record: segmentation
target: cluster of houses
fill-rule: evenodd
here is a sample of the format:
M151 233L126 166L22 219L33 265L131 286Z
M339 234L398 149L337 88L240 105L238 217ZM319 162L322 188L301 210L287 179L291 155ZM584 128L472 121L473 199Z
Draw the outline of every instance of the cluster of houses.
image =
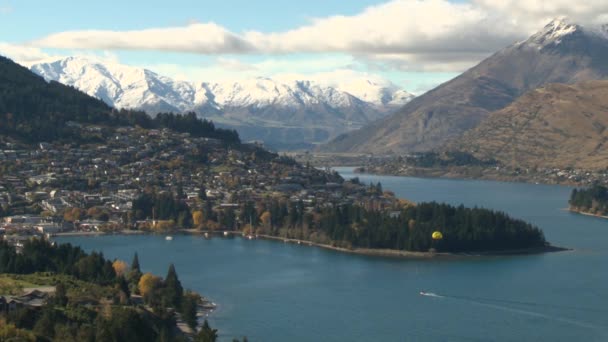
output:
M361 156L351 158L351 162L354 160L365 166L358 170L364 172L405 176L439 176L446 173L453 177L459 175L463 177L498 179L548 184L561 184L585 186L597 183L608 184L608 168L588 170L572 168L556 168L552 167L532 168L517 167L497 164L484 166L474 165L457 165L428 167L421 167L406 161L418 159L420 153L398 157L383 157Z
M590 185L595 183L608 184L608 170L587 170L568 168L569 169L549 168L542 168L534 171L526 170L520 172L530 173L533 174L537 181L544 183L568 183L584 185Z
M0 217L4 217L0 229L6 236L13 235L25 236L38 234L49 235L72 230L99 230L105 226L120 227L133 223L129 220L134 201L149 189L178 195L194 210L201 205L201 199L211 202L216 210L223 210L250 201L256 202L269 196L281 196L303 203L309 210L315 206L342 203L357 203L377 207L390 206L393 199L379 195L369 195L366 186L343 181L337 174L296 163L288 158L270 153L253 144L227 145L217 139L192 137L187 133L177 133L168 129L154 130L127 127L117 128L84 126L80 128L101 134L100 143L80 144L41 143L34 146L2 141L0 145Z

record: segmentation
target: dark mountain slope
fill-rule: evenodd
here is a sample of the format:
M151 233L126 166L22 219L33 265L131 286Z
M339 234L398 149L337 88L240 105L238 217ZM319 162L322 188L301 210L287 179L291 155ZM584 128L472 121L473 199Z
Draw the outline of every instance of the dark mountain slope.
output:
M608 34L605 28L589 29L561 20L555 20L529 39L506 48L483 61L478 65L452 80L416 98L395 114L354 132L342 135L320 149L328 152L397 153L431 150L441 146L447 141L476 126L492 112L504 108L525 92L550 83L571 83L608 78Z

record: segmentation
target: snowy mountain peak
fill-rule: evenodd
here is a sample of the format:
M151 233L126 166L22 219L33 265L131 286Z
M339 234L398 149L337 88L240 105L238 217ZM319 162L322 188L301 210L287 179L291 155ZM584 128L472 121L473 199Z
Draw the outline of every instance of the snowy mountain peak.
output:
M135 108L147 110L151 112L166 111L182 112L209 106L220 110L227 107L251 107L278 106L290 108L312 106L322 104L332 108L346 108L355 104L370 106L397 106L408 102L414 96L391 84L383 85L364 79L335 87L327 86L310 80L288 81L281 82L267 77L260 77L234 82L208 82L194 83L178 81L157 74L149 70L103 61L88 57L70 57L63 59L31 66L31 70L43 77L48 81L52 80L73 86L118 108Z
M412 99L412 95L388 82L383 83L360 79L339 86L312 80L276 79L260 77L235 81L211 82L191 82L177 81L145 69L84 57L70 57L63 59L34 65L29 68L49 81L53 80L72 86L117 108L129 108L145 110L152 115L161 112L171 112L180 113L192 111L226 127L237 128L246 139L264 140L268 139L288 144L296 142L316 143L325 141L346 131L359 128L388 114Z
M575 23L564 17L561 17L553 20L549 23L541 30L533 35L527 40L518 44L532 46L541 49L552 46L559 46L565 39L572 39L575 37L587 37L595 39L599 38L600 39L608 40L608 24L600 25L585 25L585 26Z
M572 23L566 18L557 18L548 23L544 28L532 36L524 43L530 45L534 45L540 48L554 44L555 45L560 44L563 38L576 32L582 29L582 27L576 24Z
M379 106L401 106L412 100L415 96L399 88L392 84L382 84L366 79L361 79L339 85L337 88L342 91L346 92L364 101L372 103Z

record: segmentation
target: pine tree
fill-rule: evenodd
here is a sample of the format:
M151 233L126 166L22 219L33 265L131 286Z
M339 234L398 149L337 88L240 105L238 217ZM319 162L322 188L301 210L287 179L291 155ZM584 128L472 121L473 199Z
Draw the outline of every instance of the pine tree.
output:
M127 298L130 298L130 293L129 286L125 278L121 276L120 278L119 276L118 284L121 291L123 291Z
M134 257L131 265L131 269L132 271L136 271L141 273L140 266L138 258L138 256L137 251L134 255Z
M140 271L140 266L137 253L135 253L134 256L131 266L131 269L129 273L128 278L130 284L133 291L133 293L138 293L138 284L141 278L142 274L141 269Z
M55 305L61 306L64 307L66 306L68 302L67 291L65 285L62 283L58 283L56 286L54 301Z
M216 341L218 336L217 333L217 329L212 329L209 325L207 320L205 320L201 329L195 338L195 341L200 342L214 342Z
M175 308L180 308L181 302L183 295L183 288L178 278L175 268L172 263L169 267L167 275L165 279L165 299L169 305Z

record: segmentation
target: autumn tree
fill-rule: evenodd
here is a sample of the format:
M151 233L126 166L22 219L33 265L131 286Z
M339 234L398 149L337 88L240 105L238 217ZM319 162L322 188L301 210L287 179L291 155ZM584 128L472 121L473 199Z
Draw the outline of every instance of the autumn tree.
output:
M82 216L84 216L82 210L78 208L67 208L64 212L64 220L70 222L75 222L81 220Z
M270 212L269 211L265 211L265 212L261 214L260 219L262 223L262 225L266 228L271 228L271 221L272 217Z
M128 266L126 262L117 259L117 260L114 261L112 265L117 276L122 277L126 275L128 270Z
M155 290L161 287L162 282L160 277L155 276L151 273L146 273L141 276L138 285L139 291L141 295L145 297L151 294Z
M193 223L195 227L202 227L204 220L203 212L199 210L200 211L195 211L192 213L192 217Z

